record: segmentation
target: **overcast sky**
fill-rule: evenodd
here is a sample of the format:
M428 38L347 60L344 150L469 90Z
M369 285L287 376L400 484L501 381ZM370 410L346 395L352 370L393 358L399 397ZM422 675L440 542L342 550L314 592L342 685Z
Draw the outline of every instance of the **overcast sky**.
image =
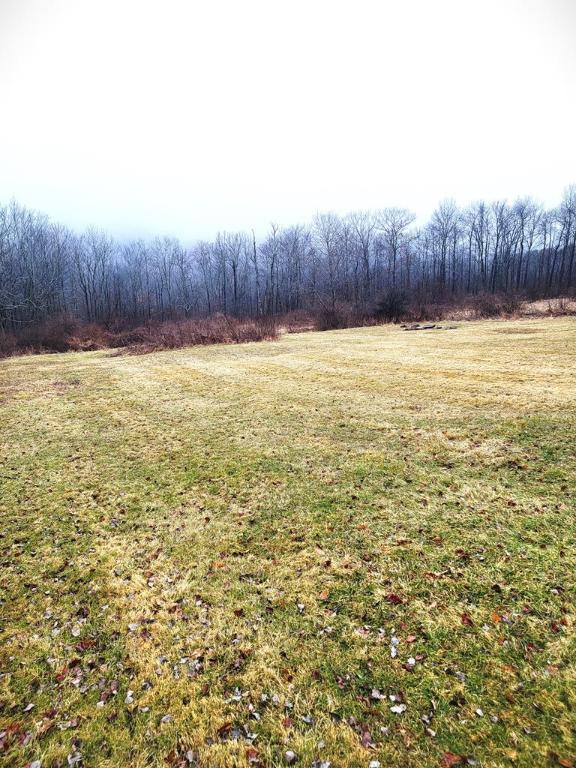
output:
M576 180L576 0L57 0L0 0L0 202L12 197L78 229L93 223L120 235L170 234L189 240L213 236L219 229L265 229L271 220L284 224L309 220L317 210L345 211L401 204L425 218L441 198L454 197L458 203L531 194L546 204L556 204L565 186Z

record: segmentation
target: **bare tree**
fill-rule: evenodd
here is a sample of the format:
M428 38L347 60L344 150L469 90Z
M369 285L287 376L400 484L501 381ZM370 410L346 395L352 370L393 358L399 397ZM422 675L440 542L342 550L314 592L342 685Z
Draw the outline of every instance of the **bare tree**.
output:
M391 285L393 289L397 289L398 279L398 263L401 255L407 247L410 239L409 234L409 228L416 217L406 209L398 208L386 208L378 214L378 227L383 233L385 246L387 251L390 268L391 278Z
M260 244L254 234L221 232L213 242L201 241L187 251L177 239L167 237L118 243L101 230L89 229L80 236L13 201L0 207L0 330L13 331L65 315L89 322L134 324L218 312L236 314L270 315L301 309L334 311L341 302L366 312L383 292L400 292L419 300L490 291L522 292L538 298L576 291L576 185L566 189L559 207L546 210L529 198L491 203L480 201L461 211L452 200L441 202L425 226L415 229L413 213L401 208L354 212L343 217L332 213L318 214L310 226L280 227L274 223Z

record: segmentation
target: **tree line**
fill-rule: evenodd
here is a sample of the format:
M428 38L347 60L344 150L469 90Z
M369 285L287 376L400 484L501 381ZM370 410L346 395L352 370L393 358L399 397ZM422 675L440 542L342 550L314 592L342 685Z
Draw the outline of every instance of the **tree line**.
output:
M296 310L333 309L342 302L366 313L385 295L400 294L414 301L440 301L480 293L517 293L538 299L572 292L576 286L576 185L567 188L559 206L547 210L529 197L510 202L478 202L461 209L452 200L440 203L426 224L417 226L414 214L402 208L352 212L344 216L328 213L317 214L310 224L284 227L272 224L266 236L258 240L253 232L220 232L213 241L200 241L188 249L173 237L119 241L100 229L90 228L81 235L13 201L0 207L0 328L11 331L64 314L89 323L133 325L221 313L234 316L271 316Z

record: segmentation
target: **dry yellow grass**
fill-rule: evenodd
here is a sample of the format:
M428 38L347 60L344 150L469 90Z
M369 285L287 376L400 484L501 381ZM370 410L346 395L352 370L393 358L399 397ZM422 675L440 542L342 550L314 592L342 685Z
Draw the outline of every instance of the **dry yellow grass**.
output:
M8 765L64 766L81 756L83 766L282 766L292 750L299 765L369 766L423 767L475 760L483 766L569 765L575 759L574 522L576 395L576 320L566 319L463 323L456 329L409 333L390 327L289 335L276 342L179 350L138 357L103 352L16 358L0 362L2 573L1 759Z

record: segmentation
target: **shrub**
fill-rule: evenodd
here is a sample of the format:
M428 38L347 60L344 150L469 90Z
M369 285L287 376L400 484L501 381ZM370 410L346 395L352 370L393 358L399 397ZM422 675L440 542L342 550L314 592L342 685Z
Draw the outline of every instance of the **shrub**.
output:
M143 353L165 349L172 349L188 346L222 343L238 343L275 339L279 332L274 318L243 319L233 318L220 314L216 314L210 317L167 322L146 326L115 338L119 346L124 346L134 353Z
M523 304L522 298L516 293L506 293L501 295L501 306L503 314L512 316L517 314L521 311Z
M317 329L317 320L313 313L307 310L292 310L276 318L279 327L290 333L308 331Z
M0 356L4 357L24 352L45 352L86 351L108 348L125 348L138 353L187 346L221 343L235 343L275 339L278 335L278 326L275 318L233 318L219 314L210 317L152 323L131 329L110 329L95 323L83 324L65 317L56 317L39 324L24 327L17 334L0 330Z
M16 352L17 346L17 341L16 336L12 333L0 329L0 357L7 357L12 355Z
M78 324L76 320L65 315L59 315L48 319L41 323L23 326L15 335L17 351L42 352L42 351L61 352L69 350L68 339L77 328Z
M375 315L378 320L382 322L388 322L397 323L407 318L408 312L408 304L406 294L402 291L395 289L390 289L381 296L375 311Z
M338 311L336 308L322 308L317 311L315 319L315 326L318 331L322 331L333 330L346 327L347 323L343 313Z
M515 293L498 294L486 293L481 293L471 299L471 303L474 313L477 318L490 318L517 314L522 308L523 302L520 296Z
M359 327L368 324L374 324L370 315L350 303L339 302L331 306L321 306L314 314L314 325L316 330L323 331L355 327Z

